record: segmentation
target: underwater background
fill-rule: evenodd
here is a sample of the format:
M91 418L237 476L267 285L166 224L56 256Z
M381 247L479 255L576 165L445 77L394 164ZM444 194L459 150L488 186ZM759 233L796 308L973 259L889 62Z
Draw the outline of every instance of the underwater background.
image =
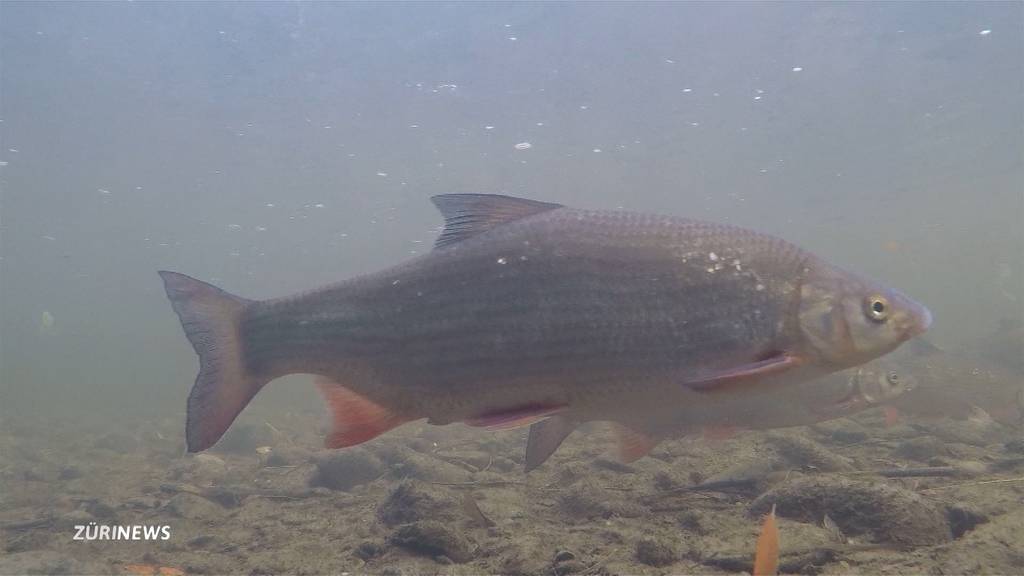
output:
M444 193L501 193L580 207L662 213L735 224L781 236L830 260L910 293L934 313L928 361L908 351L902 369L973 408L976 386L987 386L1022 404L1024 271L1024 4L1018 2L878 3L0 3L0 449L0 573L139 573L158 566L190 573L729 573L748 570L762 514L779 503L785 572L853 573L1024 572L1024 483L1006 481L1022 475L1024 453L1019 425L938 408L929 420L872 411L808 428L746 433L723 440L684 438L661 446L649 457L625 466L607 455L608 432L599 426L572 437L544 468L526 477L521 470L523 431L489 433L456 426L404 428L354 450L321 450L326 416L309 378L291 377L268 386L239 418L226 442L200 457L184 454L185 400L195 375L196 360L165 297L157 269L179 270L251 299L281 296L380 269L430 250L443 221L427 198ZM172 538L154 542L74 541L74 525L170 525ZM928 468L940 476L864 480L863 471ZM726 493L682 490L722 475L744 481ZM878 510L923 510L898 521Z

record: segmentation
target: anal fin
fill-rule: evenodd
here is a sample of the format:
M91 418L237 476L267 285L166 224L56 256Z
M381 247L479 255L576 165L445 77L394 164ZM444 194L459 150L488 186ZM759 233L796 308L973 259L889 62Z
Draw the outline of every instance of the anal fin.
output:
M338 448L356 445L372 439L413 419L396 414L336 382L325 377L317 376L314 381L327 403L332 416L332 429L325 440L325 446L329 448Z

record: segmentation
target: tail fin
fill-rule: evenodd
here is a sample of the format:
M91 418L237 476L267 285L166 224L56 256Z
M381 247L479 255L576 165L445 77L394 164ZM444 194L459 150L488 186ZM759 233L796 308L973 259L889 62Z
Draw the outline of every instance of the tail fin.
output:
M198 452L208 448L218 441L236 417L267 381L250 375L245 367L241 342L239 336L239 323L242 312L251 301L230 294L216 287L182 274L168 271L160 271L167 295L180 320L186 335L199 357L200 369L188 399L186 433L187 448L189 452Z

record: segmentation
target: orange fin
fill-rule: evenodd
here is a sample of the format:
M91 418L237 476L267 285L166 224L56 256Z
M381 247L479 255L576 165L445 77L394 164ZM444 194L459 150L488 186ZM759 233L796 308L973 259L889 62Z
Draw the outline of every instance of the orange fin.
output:
M565 410L565 406L553 406L529 405L485 414L465 421L468 426L481 427L491 430L506 430L526 426Z
M624 463L629 463L637 460L648 454L659 442L659 440L620 424L615 424L615 430L618 437L618 455L620 460Z
M398 415L364 397L325 377L316 377L314 381L327 403L332 416L332 429L325 441L325 446L329 448L338 448L356 445L374 438L412 419Z
M718 392L742 390L758 384L762 378L786 372L799 366L804 362L798 357L789 353L781 353L766 359L718 372L695 380L687 381L685 385L698 391L705 392Z
M757 540L752 576L774 576L778 573L779 553L779 533L776 520L774 503L771 510L765 518L760 535Z
M900 411L896 408L892 406L884 406L883 410L885 426L890 427L896 425L900 420Z
M729 439L737 435L742 430L740 427L727 425L718 425L716 426L708 426L703 428L702 432L704 440L720 441Z

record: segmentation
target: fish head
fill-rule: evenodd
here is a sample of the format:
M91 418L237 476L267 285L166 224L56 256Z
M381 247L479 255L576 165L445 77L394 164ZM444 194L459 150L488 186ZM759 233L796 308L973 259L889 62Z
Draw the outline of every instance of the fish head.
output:
M877 405L887 402L912 390L917 387L917 380L912 374L897 368L888 363L871 363L857 369L852 377L854 381L854 389L867 405Z
M822 406L816 406L811 409L824 420L847 416L869 408L884 404L908 392L917 386L917 380L904 370L897 368L890 362L875 361L842 373L844 377L844 396L838 401Z
M926 331L932 322L932 316L927 308L897 290L883 286L819 261L804 268L806 275L800 288L799 327L814 356L823 363L838 369L859 365L892 351L905 341Z

